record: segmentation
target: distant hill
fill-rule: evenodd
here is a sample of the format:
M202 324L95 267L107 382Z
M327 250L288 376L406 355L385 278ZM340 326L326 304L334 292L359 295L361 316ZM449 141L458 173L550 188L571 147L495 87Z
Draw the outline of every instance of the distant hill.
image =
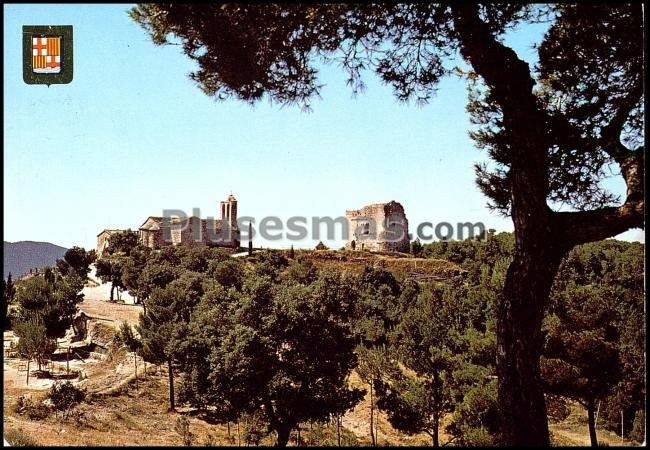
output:
M54 265L57 259L62 259L67 249L50 243L29 241L9 242L4 241L3 277L5 280L10 272L14 279L28 272L33 268L41 268Z

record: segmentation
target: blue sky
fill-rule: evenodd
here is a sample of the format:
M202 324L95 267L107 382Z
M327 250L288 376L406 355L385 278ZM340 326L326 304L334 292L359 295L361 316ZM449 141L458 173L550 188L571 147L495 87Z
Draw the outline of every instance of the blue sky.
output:
M217 102L205 96L186 75L195 67L177 46L158 47L126 14L131 5L4 5L4 237L5 241L33 240L94 248L97 234L104 228L138 228L148 215L161 215L163 209L200 210L203 217L217 215L218 203L232 191L239 201L239 213L260 219L266 216L337 216L366 204L396 200L403 204L413 233L418 222L481 222L500 231L512 231L512 222L488 211L485 198L474 185L473 163L486 159L467 136L470 125L465 109L466 91L463 81L448 78L441 83L437 96L424 108L396 102L389 87L381 84L371 73L366 74L367 91L354 99L342 73L335 65L321 68L322 100L315 100L312 113L262 102L254 107L235 101ZM74 79L67 85L26 85L22 79L22 25L74 25ZM530 45L540 39L544 26L528 26L508 36L508 42L529 62L536 56ZM630 230L623 238L644 240L642 230ZM258 239L254 245L287 246L289 241L264 242ZM624 186L619 179L607 184L621 194ZM311 247L317 242L306 239L295 247ZM325 242L337 248L343 241Z

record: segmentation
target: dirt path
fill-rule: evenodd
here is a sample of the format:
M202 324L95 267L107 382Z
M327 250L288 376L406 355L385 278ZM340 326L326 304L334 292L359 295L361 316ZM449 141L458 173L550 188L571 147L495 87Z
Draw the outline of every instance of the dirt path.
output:
M88 315L99 318L106 319L105 323L117 329L122 321L126 321L133 325L137 324L139 316L143 311L143 307L139 305L130 305L115 303L111 303L103 300L88 298L84 298L83 302L79 304L79 309Z

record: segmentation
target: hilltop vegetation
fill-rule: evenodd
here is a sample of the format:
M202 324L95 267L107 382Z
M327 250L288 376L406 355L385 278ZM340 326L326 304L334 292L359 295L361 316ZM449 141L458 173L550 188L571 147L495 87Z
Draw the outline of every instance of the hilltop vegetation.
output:
M153 252L138 245L113 250L106 258L124 277L116 282L137 293L146 310L137 328L142 354L150 361L168 366L169 408L188 404L221 423L254 417L262 425L264 437L273 431L282 445L301 422L336 422L360 400L359 393L345 382L354 370L370 398L368 425L370 441L375 442L378 410L385 414L393 427L406 434L429 433L432 444L440 444L440 434L461 445L492 445L500 443L499 406L496 395L496 307L512 255L514 237L507 232L476 239L414 246L414 256L337 251L262 251L242 259L231 258L220 250L201 247L168 247ZM638 437L643 409L643 327L638 322L643 310L643 244L607 241L576 247L564 261L554 283L544 328L547 338L542 365L550 412L567 411L575 398L588 409L599 402L600 425L615 430L623 408L626 431ZM600 378L585 361L560 350L579 338L583 352L601 354L604 344L610 357L597 360L598 371L612 374ZM578 312L598 316L592 321L575 322ZM585 385L593 386L585 397ZM329 361L322 367L315 361ZM305 409L304 404L321 406Z
M513 235L490 233L485 238L413 246L414 255L392 255L339 251L259 251L246 258L233 258L218 249L203 247L166 247L156 252L118 235L109 252L96 263L111 268L108 280L136 293L145 310L135 328L123 323L117 335L122 346L164 370L168 411L192 411L194 428L209 430L208 423L221 424L220 433L235 423L247 428L245 443L294 443L299 428L308 442L319 442L306 428L328 434L330 442L383 444L388 426L394 443L428 442L434 445L497 445L502 441L497 388L495 310L512 255ZM643 244L609 240L577 247L564 259L554 283L549 307L545 313L542 370L549 419L557 443L585 442L575 434L612 443L604 428L619 433L622 410L626 438L643 440L644 397ZM51 350L38 344L63 333L76 309L81 279L94 255L77 248L45 274L17 281L13 300L18 334L35 337L34 353L23 353L41 362ZM192 440L187 422L174 424L187 439ZM92 402L71 408L91 412ZM598 411L598 429L593 421L594 406ZM344 423L353 424L358 441ZM41 322L30 325L28 318Z

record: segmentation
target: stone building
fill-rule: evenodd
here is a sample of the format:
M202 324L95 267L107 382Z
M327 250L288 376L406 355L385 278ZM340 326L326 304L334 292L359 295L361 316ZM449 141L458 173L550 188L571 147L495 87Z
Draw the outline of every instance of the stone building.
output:
M96 251L97 257L102 257L108 245L108 240L111 235L124 231L119 229L105 229L97 235L97 244Z
M165 218L157 216L149 216L139 228L140 243L153 249L166 245L191 245L195 244L225 247L240 247L240 234L237 223L237 199L231 194L226 201L220 201L220 219L203 219L194 216L187 218Z
M409 252L410 246L410 240L408 234L408 222L402 205L394 200L386 203L371 204L357 210L346 210L346 216L348 224L348 241L345 247L350 250L388 251Z

